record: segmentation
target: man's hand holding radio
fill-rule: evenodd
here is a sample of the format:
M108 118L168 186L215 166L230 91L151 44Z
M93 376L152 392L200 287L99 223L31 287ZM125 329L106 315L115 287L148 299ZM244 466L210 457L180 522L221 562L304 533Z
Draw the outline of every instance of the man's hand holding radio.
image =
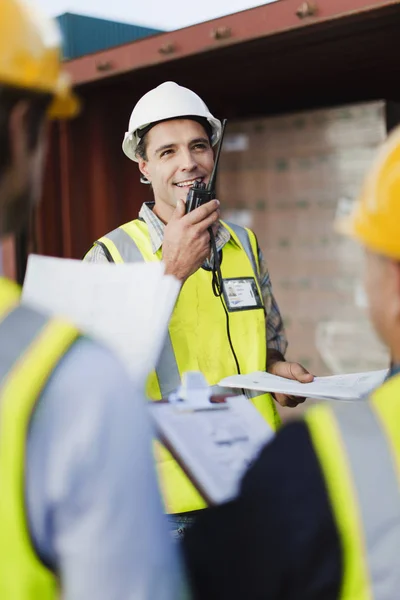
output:
M215 199L206 203L185 215L185 204L184 200L179 200L172 216L165 228L162 250L162 258L166 268L166 274L174 275L179 280L184 283L188 277L198 270L210 254L210 235L207 228L212 227L216 233L220 216L219 201Z

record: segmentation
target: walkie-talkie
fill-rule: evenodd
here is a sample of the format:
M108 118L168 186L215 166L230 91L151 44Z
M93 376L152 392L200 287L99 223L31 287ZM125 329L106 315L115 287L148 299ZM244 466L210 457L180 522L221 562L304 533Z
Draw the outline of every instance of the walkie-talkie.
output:
M200 206L216 198L215 185L218 165L227 119L224 119L222 123L222 127L220 140L216 156L212 173L207 186L204 182L195 181L194 185L189 190L186 201L186 213L188 213Z
M189 190L186 201L186 214L194 210L200 206L216 198L215 186L218 164L227 120L225 118L222 123L221 135L212 173L207 186L204 182L195 182L193 186ZM213 259L212 262L212 287L214 295L220 298L226 318L227 337L236 366L238 374L241 374L240 366L233 345L230 332L229 315L223 299L223 280L221 270L221 262L215 238L212 227L209 227L210 241Z

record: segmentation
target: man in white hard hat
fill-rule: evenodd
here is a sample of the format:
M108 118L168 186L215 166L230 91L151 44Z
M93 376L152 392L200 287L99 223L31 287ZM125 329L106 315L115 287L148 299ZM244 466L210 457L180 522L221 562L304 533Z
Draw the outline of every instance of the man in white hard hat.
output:
M181 281L182 288L170 322L169 333L156 372L148 379L148 396L156 401L178 388L183 371L201 370L216 394L222 391L217 384L222 378L237 372L246 373L267 369L271 373L305 382L311 381L312 377L300 364L285 362L284 356L287 344L281 317L272 293L270 279L253 231L220 221L219 200L212 200L185 215L185 202L189 191L196 181L208 183L214 164L214 147L220 139L222 123L211 114L203 100L192 91L173 82L165 82L143 96L134 107L122 145L124 153L139 166L142 181L152 184L155 202L142 205L137 219L123 225L96 241L85 257L89 261L125 262L163 260L169 273ZM161 477L168 512L176 516L170 520L182 530L205 504L177 464L164 448L160 448L159 457ZM214 230L223 279L228 280L238 296L231 303L227 294L224 299L213 294L209 227ZM257 393L249 396L273 429L277 428L280 419L271 395ZM277 400L284 405L295 405L300 400L281 395Z
M81 335L74 326L20 303L20 290L16 284L0 277L0 599L5 600L124 600L174 600L181 597L180 590L184 582L164 518L151 451L152 436L142 390L133 385L120 363L106 348ZM59 32L55 23L39 14L20 0L0 0L0 238L15 234L25 227L32 206L39 199L45 146L46 117L67 118L77 113L78 103L61 68Z

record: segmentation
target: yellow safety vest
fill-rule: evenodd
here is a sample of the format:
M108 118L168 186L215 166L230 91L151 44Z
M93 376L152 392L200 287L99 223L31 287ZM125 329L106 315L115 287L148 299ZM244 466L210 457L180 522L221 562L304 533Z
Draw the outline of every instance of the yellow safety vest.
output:
M61 320L51 319L30 308L19 304L20 290L14 283L0 278L0 479L1 483L0 506L0 598L6 600L52 600L58 597L56 576L41 562L33 546L27 521L24 484L26 442L29 424L36 402L58 362L78 336L78 330Z
M390 600L400 596L400 374L386 381L383 386L373 393L369 401L331 408L325 405L320 405L312 409L305 418L324 475L334 517L341 542L343 571L340 600Z
M179 386L182 372L194 370L202 372L211 386L216 386L216 391L220 391L217 385L221 379L236 372L236 365L228 342L225 313L220 298L214 296L212 289L212 273L201 268L186 281L177 300L170 322L168 335L155 372L150 375L147 386L148 396L155 401L165 397ZM243 374L265 369L267 346L264 308L229 313L229 317L232 342ZM142 220L134 220L118 228L97 241L111 262L161 261L162 250L153 253L147 225ZM158 445L157 456L162 489L168 512L179 513L200 509L206 506L200 495L166 449ZM261 296L256 236L251 231L231 224L222 223L231 235L230 241L224 246L221 267L223 279L250 277L255 278ZM249 397L273 429L277 428L280 422L274 401L270 395L256 392Z

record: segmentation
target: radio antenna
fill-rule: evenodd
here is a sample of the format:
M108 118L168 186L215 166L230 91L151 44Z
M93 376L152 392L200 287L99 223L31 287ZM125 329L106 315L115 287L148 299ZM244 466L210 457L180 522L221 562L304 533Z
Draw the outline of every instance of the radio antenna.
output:
M207 190L209 192L213 191L215 187L217 171L219 160L221 149L222 147L224 134L227 121L227 119L224 119L222 123L221 135L217 152L212 173L210 179L208 183Z

